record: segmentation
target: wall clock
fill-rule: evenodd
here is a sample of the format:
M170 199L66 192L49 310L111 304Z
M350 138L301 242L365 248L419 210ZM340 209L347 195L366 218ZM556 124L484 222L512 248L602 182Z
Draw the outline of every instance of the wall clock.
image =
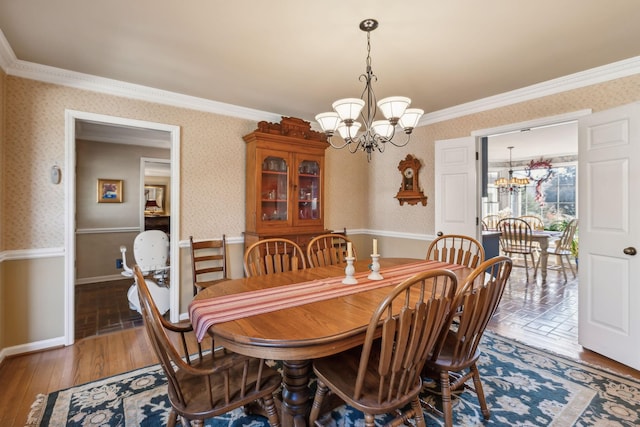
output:
M408 154L405 159L399 163L398 168L402 177L400 189L395 197L402 206L405 202L411 205L415 205L421 202L424 207L427 203L427 196L424 195L419 185L419 171L421 167L421 162L410 154Z

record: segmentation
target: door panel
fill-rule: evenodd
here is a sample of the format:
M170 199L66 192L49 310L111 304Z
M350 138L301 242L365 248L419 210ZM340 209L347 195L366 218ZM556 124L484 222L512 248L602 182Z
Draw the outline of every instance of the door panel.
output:
M435 141L435 225L436 234L462 234L476 238L478 233L477 218L477 174L476 145L474 136L455 139Z
M640 236L639 221L635 220L640 204L640 197L629 186L640 178L640 104L633 104L597 113L579 120L579 210L580 214L579 327L579 342L583 346L634 368L640 369L640 304L640 286L638 282L640 271L640 257L626 254L624 250L629 247L638 247Z

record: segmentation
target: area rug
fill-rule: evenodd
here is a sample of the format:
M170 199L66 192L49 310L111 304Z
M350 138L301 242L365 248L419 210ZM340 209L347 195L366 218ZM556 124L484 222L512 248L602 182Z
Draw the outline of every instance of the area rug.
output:
M491 415L490 421L484 421L475 394L468 390L457 395L454 402L454 426L494 425L499 426L635 426L640 425L640 382L636 380L551 354L487 332L484 338L479 367ZM26 426L165 426L170 406L166 394L166 381L159 366L151 366L101 380L40 396L34 402ZM207 421L206 426L225 427L268 427L267 419L256 415L247 415L240 409L221 417L217 417ZM325 424L337 426L363 426L362 414L350 407L343 405L324 418ZM435 413L425 412L427 426L440 426L444 421ZM422 399L436 403L438 393L432 393L430 387L426 387ZM384 424L386 417L376 418L376 425Z

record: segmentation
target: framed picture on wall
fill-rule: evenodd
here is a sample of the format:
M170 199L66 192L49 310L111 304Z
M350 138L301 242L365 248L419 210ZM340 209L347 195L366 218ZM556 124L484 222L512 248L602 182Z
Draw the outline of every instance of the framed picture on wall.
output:
M145 203L145 214L163 215L165 211L165 185L144 185Z
M114 179L98 179L97 184L97 199L98 203L123 203L123 181Z

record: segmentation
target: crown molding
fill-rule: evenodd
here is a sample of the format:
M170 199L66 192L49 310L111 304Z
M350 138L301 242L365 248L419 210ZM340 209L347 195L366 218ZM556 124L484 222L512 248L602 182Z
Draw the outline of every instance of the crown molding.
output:
M482 112L563 92L616 79L633 75L640 73L640 56L627 59L562 77L489 97L426 114L420 119L419 126L424 126L468 115Z
M256 121L279 122L282 115L219 102L129 83L19 60L0 29L0 65L6 74L54 84L145 101ZM421 119L418 126L423 126L559 93L640 73L640 56L627 59L526 87L429 113L425 114Z
M0 66L4 72L8 74L8 70L10 67L17 59L2 30L0 28Z

